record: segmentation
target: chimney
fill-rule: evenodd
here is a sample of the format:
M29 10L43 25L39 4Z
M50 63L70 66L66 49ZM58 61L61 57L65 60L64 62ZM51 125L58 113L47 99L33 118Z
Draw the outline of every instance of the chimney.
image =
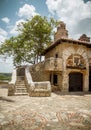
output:
M65 23L61 21L57 28L57 31L54 36L54 41L55 41L61 38L68 38L68 31L66 29L66 24Z
M83 36L82 34L78 40L88 42L90 42L90 37L86 37L88 36L85 34L83 34Z

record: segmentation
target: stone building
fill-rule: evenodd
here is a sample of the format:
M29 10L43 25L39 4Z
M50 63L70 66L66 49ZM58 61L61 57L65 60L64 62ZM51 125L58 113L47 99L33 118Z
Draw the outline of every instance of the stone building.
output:
M30 72L32 76L34 82L50 81L51 85L52 91L56 91L58 90L62 92L79 92L81 91L86 92L91 91L91 47L90 38L88 37L84 34L78 39L80 40L75 40L68 38L68 32L66 29L66 25L62 22L61 22L57 29L57 31L55 34L54 39L54 43L52 44L46 49L45 50L42 55L45 56L45 61L42 62L34 65L30 67Z

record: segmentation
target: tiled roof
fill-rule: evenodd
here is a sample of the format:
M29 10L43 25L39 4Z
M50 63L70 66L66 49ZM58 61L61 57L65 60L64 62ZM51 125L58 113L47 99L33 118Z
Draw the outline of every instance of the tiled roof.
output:
M45 54L53 48L59 44L63 43L61 42L66 42L76 44L87 46L89 48L91 48L91 42L82 41L78 40L76 40L65 38L61 38L59 39L52 44L47 48L46 48L42 54L44 55Z

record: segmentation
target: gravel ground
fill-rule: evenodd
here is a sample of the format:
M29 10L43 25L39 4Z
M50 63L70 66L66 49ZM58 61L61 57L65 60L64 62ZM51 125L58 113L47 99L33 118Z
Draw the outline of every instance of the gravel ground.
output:
M61 93L60 92L56 93L52 93L51 97L39 97L19 96L7 96L7 89L5 88L0 88L0 130L91 130L91 94L78 94L74 93L69 95L70 94L61 95Z

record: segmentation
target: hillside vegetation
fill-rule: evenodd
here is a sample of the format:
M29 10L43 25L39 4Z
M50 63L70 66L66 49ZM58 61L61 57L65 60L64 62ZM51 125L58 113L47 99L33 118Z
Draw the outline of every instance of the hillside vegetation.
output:
M11 73L0 73L0 81L9 80L10 82L11 78Z

